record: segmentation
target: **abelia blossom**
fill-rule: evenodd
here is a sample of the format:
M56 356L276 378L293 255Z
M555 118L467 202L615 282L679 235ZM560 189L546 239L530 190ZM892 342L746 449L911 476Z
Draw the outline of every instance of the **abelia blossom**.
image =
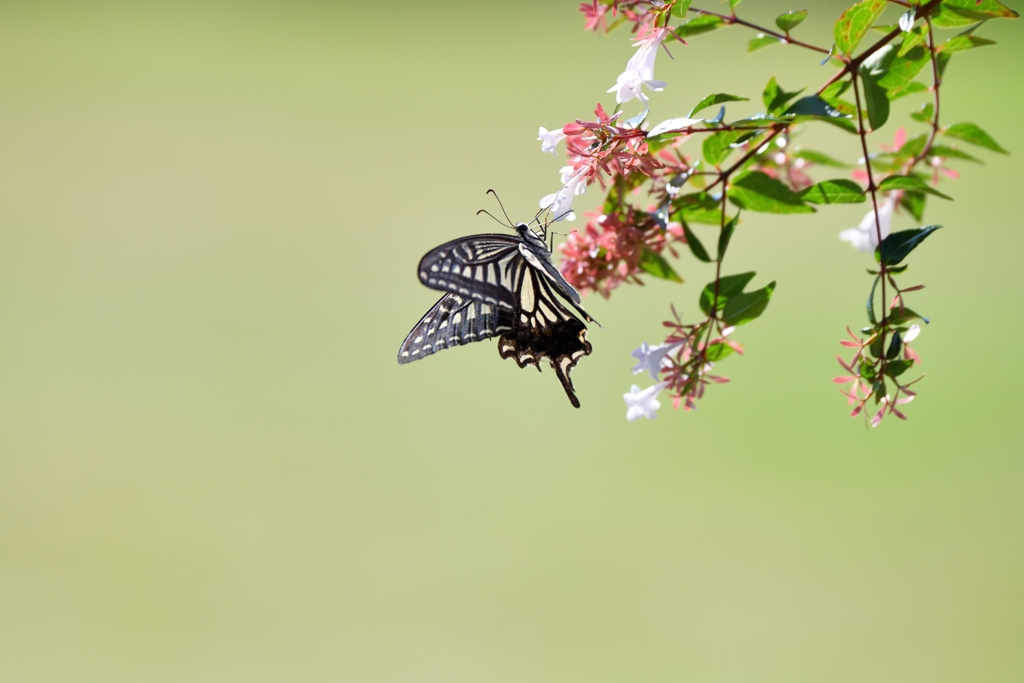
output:
M890 234L893 215L897 201L897 193L890 193L878 204L878 223L876 224L873 207L865 216L857 227L842 231L839 236L841 240L850 242L857 250L864 252L873 252L879 243L877 225L880 229L882 240Z
M586 168L577 171L572 165L561 168L563 187L555 193L546 196L540 200L539 206L550 211L554 221L567 220L571 221L575 219L575 215L572 210L572 203L574 196L584 193L586 188Z
M663 344L651 347L644 341L640 347L632 352L631 356L639 361L632 369L634 375L647 371L656 382L659 378L659 373L666 367L671 367L671 362L665 357L679 345Z
M562 129L557 129L553 131L548 131L545 127L540 127L538 140L542 141L542 152L546 153L557 154L556 150L558 143L565 139L566 136Z
M938 185L940 173L953 180L959 179L960 175L956 170L944 167L946 157L932 156L929 165L934 169L932 177L932 182L934 185Z
M659 48L669 32L668 28L663 27L651 31L633 46L640 48L627 63L626 68L619 76L615 85L606 92L616 92L616 102L622 104L638 97L646 105L647 99L640 89L644 85L655 91L662 91L667 84L662 81L654 80L653 73L655 60Z
M668 240L683 240L681 228L674 231L662 231L647 212L638 211L630 207L622 214L603 215L587 214L592 218L583 231L573 231L560 246L562 255L560 270L567 281L580 292L595 291L607 299L613 290L626 281L640 282L638 276L641 272L640 263L645 251L660 253L668 244Z
M879 386L877 377L888 376L885 381L895 383L895 395L887 395L875 400L883 405L870 419L871 427L877 427L886 414L893 414L904 420L908 418L895 406L909 403L917 394L908 387L923 379L923 375L912 381L902 385L896 378L888 375L887 364L889 360L881 358L872 359L869 349L880 333L877 329L865 339L861 339L851 330L847 328L850 338L841 340L841 345L857 350L850 362L837 355L837 361L848 374L836 377L832 381L837 384L853 383L849 391L841 390L842 394L848 398L848 405L855 406L849 416L854 417L864 412ZM915 324L909 328L903 336L903 359L919 364L921 360L908 344L919 335L920 326Z
M666 385L663 381L642 390L636 385L632 385L630 391L622 396L627 406L627 420L634 421L642 416L652 420L657 416L656 412L660 407L660 403L657 399L658 395Z
M598 30L607 31L607 25L605 15L613 6L595 0L590 3L585 2L580 4L579 9L586 17L585 30Z

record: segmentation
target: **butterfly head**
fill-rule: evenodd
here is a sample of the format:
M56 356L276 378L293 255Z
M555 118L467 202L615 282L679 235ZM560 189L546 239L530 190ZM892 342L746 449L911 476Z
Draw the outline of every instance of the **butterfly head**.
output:
M528 244L535 248L541 248L545 251L548 251L545 241L546 231L538 233L532 229L525 223L519 223L515 226L518 236Z

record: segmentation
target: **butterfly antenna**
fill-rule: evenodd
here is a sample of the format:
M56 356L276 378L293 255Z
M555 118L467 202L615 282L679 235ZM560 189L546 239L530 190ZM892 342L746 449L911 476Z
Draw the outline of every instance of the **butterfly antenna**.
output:
M499 219L495 217L495 216L485 209L480 209L475 215L479 215L482 213L487 215L497 222L505 227L512 227L503 222Z
M493 194L507 220L510 227L515 227L504 208L496 192L492 189L488 189L485 194Z

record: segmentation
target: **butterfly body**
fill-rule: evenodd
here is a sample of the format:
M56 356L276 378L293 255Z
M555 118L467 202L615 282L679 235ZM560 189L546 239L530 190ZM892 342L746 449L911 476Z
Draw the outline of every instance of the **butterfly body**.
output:
M426 287L447 292L423 317L406 338L399 351L398 363L405 364L447 348L498 336L500 357L514 359L521 368L532 364L539 369L541 361L549 361L574 407L580 407L568 374L580 358L591 353L592 347L586 339L586 325L562 304L562 298L588 322L596 322L581 308L579 295L563 278L551 260L551 253L542 237L520 222L516 227L517 235L487 234L459 238L431 250L421 260L418 271L421 281Z

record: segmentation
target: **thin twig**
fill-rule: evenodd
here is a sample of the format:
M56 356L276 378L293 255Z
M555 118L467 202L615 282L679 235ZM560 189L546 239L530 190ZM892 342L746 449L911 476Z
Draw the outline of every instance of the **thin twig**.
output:
M696 8L690 7L690 12L718 17L728 24L739 24L776 38L786 43L812 50L824 54L830 54L830 50L801 41L794 39L787 34L782 34L739 18L734 15L724 15Z

